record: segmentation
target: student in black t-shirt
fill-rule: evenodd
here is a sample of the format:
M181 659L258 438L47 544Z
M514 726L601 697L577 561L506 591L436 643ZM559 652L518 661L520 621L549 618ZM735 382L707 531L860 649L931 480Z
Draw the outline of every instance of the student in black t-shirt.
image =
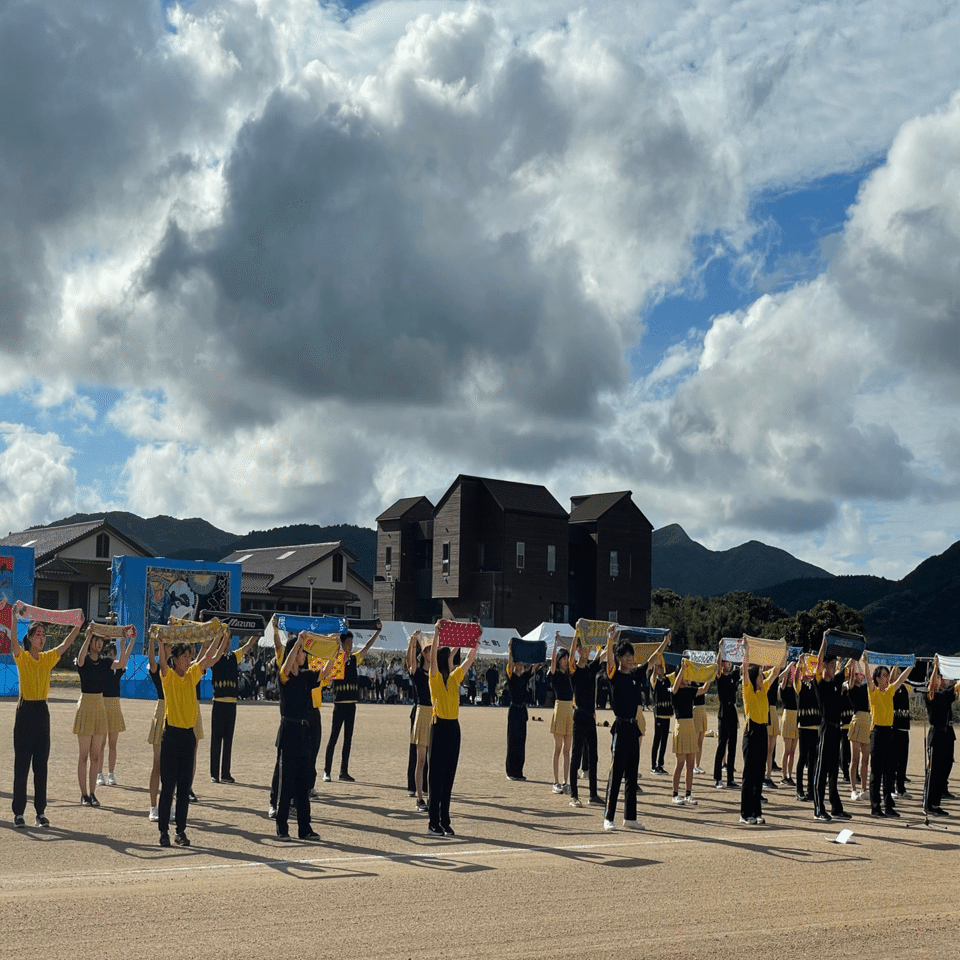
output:
M570 755L573 732L573 691L569 668L570 660L568 652L559 646L559 631L556 634L549 672L550 681L555 697L554 711L551 720L551 732L554 736L553 771L554 778L553 793L558 794L569 792L569 785L565 777L561 782L561 769L566 775L570 767ZM562 769L560 762L561 750L563 754Z
M924 802L925 809L936 816L949 816L940 804L947 790L949 775L953 760L955 741L955 734L952 724L952 708L960 689L960 682L956 683L941 676L938 656L934 658L933 668L928 685L926 702L930 726L927 735L927 748L929 756Z
M598 751L596 723L596 705L597 677L605 665L599 647L592 661L588 649L580 645L575 637L573 652L571 656L571 677L574 699L573 730L573 744L570 756L569 780L571 795L570 806L582 807L578 792L578 770L586 767L589 786L589 803L599 805L603 803L597 792L597 773Z

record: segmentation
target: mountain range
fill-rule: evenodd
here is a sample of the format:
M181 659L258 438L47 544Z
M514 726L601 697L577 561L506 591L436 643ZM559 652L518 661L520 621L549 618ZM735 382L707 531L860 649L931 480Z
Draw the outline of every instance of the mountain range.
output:
M871 576L839 576L800 560L783 550L753 540L725 551L713 551L691 539L677 523L652 532L652 587L669 589L680 595L715 596L735 591L746 591L771 600L777 606L791 614L812 608L819 600L834 600L860 612L871 645L880 649L953 650L960 646L960 542L926 560L899 582ZM214 561L242 548L340 541L358 558L351 568L372 585L375 572L376 530L350 525L321 526L302 524L238 535L224 531L199 518L182 520L166 516L145 519L126 511L101 514L75 514L50 526L84 522L103 518L157 556Z

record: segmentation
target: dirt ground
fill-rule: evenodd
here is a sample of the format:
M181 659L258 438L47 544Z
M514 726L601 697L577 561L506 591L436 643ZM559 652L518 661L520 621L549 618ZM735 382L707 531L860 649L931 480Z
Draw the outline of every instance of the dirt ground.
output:
M234 753L235 785L210 783L208 741L202 741L188 830L193 847L160 849L156 825L147 821L150 748L145 742L154 702L123 701L128 730L120 740L116 787L99 788L100 809L80 808L76 776L77 746L71 731L74 703L62 689L51 698L50 829L13 829L11 809L13 701L0 701L0 920L0 958L138 958L179 957L475 958L756 958L928 957L949 947L958 923L956 853L960 848L960 803L952 805L949 826L924 827L919 799L900 801L901 821L872 821L866 802L848 803L854 840L843 846L832 841L842 825L814 823L810 806L796 801L793 789L767 790L766 827L739 826L739 792L714 789L710 775L695 777L696 809L672 805L670 778L649 776L647 739L639 811L645 832L603 832L601 807L570 808L568 797L552 795L550 714L532 710L524 784L504 777L505 709L462 708L463 745L452 807L456 839L428 838L425 815L416 813L405 784L409 707L360 705L350 769L357 783L317 783L322 796L311 812L322 842L280 844L266 815L278 711L275 703L240 703ZM914 725L908 787L919 798L923 776L922 730ZM600 729L601 777L608 771L608 731ZM716 741L706 739L703 765L711 770ZM209 732L209 703L201 707Z

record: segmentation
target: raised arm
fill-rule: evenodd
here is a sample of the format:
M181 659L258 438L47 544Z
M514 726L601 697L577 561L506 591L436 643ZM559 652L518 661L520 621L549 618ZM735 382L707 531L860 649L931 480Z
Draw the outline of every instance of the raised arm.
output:
M815 672L815 678L818 682L822 677L824 662L826 642L827 631L824 631L822 638L821 645L818 652L818 657Z
M238 649L238 662L251 652L251 651L260 638L257 634L251 634L246 643Z
M378 618L376 629L370 638L357 655L358 660L362 659L363 657L371 647L378 637L382 629L382 623Z
M508 677L512 677L514 669L515 663L512 656L512 644L513 640L512 637L508 644L507 674Z
M612 676L616 670L616 663L614 651L614 643L619 631L614 624L608 630L608 634L606 648L606 669L608 676Z
M429 666L429 675L433 676L438 673L437 656L437 650L439 646L438 640L435 633L434 640L430 645Z
M205 671L217 661L223 653L225 648L229 649L230 634L224 631L220 635L217 639L211 642L202 650L200 655L195 662Z
M933 661L933 669L928 683L927 700L933 700L935 695L939 688L939 682L940 678L939 669L939 658L936 654Z
M675 695L681 687L685 685L685 680L683 679L684 673L683 665L681 664L680 668L678 669L670 692Z
M283 663L281 667L281 671L282 678L288 677L297 672L293 669L296 665L299 652L302 647L302 632L297 634L297 639Z
M23 653L23 649L19 642L18 635L18 610L22 608L23 602L18 600L13 603L11 610L11 652L16 659Z
M90 642L93 635L92 630L92 623L87 628L84 641L78 653L77 660L77 667L79 668L85 663Z
M908 679L910 672L907 668L903 668L896 681L892 685L895 690L899 689Z
M555 638L552 653L550 666L548 671L551 675L555 673L558 655L558 651L560 638L559 631L555 631Z
M119 656L113 666L113 670L121 670L125 669L132 651L136 638L136 634L132 627L126 628L125 629L119 643ZM125 636L127 640L126 645L122 642Z
M419 637L420 631L416 629L411 636L408 642L406 653L406 666L408 673L413 674L416 669L416 650Z
M157 656L161 677L164 677L167 673L169 669L168 660L168 656L165 649L165 645L161 637L158 634L157 639Z
M462 665L463 671L465 675L470 669L476 658L479 648L479 642L476 646L469 648L469 651Z
M61 643L55 648L57 653L58 657L62 657L73 643L79 634L80 630L80 624L74 626Z

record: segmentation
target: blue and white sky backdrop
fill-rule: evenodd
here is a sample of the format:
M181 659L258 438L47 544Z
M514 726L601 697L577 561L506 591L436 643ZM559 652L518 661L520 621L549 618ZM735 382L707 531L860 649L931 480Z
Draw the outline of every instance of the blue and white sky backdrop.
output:
M183 5L115 0L5 0L0 18L0 530L106 509L203 517L233 532L297 522L373 522L399 496L439 495L460 471L547 484L556 497L627 488L656 527L675 522L716 550L756 537L837 572L899 576L960 537L960 7L935 0L799 3L703 0L488 3L380 2L350 8L302 0L224 0Z

